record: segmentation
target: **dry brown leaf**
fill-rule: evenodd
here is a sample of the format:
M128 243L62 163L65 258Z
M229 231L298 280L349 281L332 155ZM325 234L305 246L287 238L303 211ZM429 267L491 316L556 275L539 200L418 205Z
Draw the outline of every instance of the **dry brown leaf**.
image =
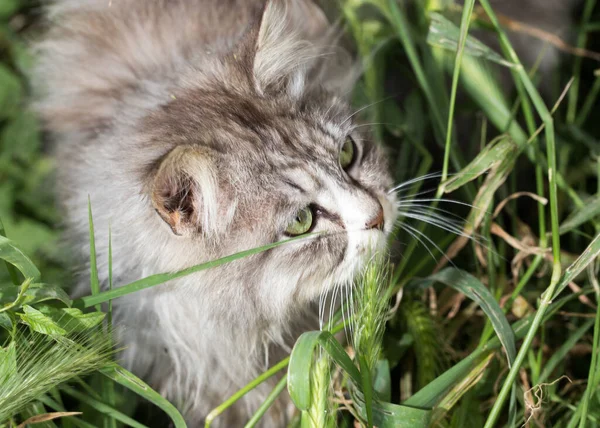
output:
M571 55L589 58L600 62L600 53L586 49L573 46L565 42L561 38L554 34L523 22L511 18L505 15L499 14L497 13L498 20L501 25L511 31L529 35L535 38L545 41L558 49ZM478 18L489 23L489 19L482 7L478 6L475 11Z
M511 246L519 251L528 255L544 255L549 251L542 248L535 246L530 246L508 234L501 226L496 223L492 223L490 232L495 235L498 236Z
M517 198L525 196L529 197L539 202L544 205L548 203L547 199L538 195L534 193L528 192L516 192L506 198L499 203L495 210L493 214L494 220L499 214L508 202Z
M19 425L18 424L17 428L24 428L28 425L32 425L45 422L59 418L71 416L75 416L83 414L80 412L53 412L34 416L29 418Z

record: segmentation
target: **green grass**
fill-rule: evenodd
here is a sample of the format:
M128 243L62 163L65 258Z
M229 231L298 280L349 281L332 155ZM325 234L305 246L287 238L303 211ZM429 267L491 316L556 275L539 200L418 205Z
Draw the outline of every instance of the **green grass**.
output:
M598 264L600 248L600 124L596 119L600 110L600 66L590 60L563 54L562 63L545 82L542 97L536 72L522 65L487 0L467 0L462 7L449 0L425 0L407 9L392 0L340 0L340 11L349 34L364 65L364 74L355 91L356 106L371 104L363 120L373 123L373 138L390 148L392 172L398 184L434 172L439 178L416 182L403 189L402 222L394 238L402 244L402 257L394 261L375 260L357 280L355 292L344 316L338 313L325 331L304 333L291 354L210 413L207 428L240 397L276 373L289 369L248 426L253 426L286 386L299 412L291 427L351 426L356 419L366 426L393 427L600 426L600 320ZM0 256L8 268L0 267L0 426L16 426L32 416L52 412L83 412L43 422L39 426L147 426L152 420L143 414L161 412L177 426L186 426L174 406L114 362L113 338L101 321L111 318L110 307L100 305L127 294L270 248L259 248L197 266L178 273L157 275L100 293L93 250L91 256L90 284L94 294L72 302L66 293L72 283L69 249L59 245L58 216L51 193L54 163L43 149L39 123L25 108L28 87L24 75L31 62L23 41L36 11L27 0L0 1L0 219ZM596 35L600 28L600 7L592 0L585 0L579 13L574 44L592 50L600 50ZM452 234L422 220L433 217L444 209L466 220L461 225L441 224L461 233ZM494 52L478 39L483 34L497 39L503 54ZM404 96L390 96L389 80L403 79ZM349 344L340 344L334 335L345 327L351 337ZM426 202L407 202L424 190L431 190ZM513 86L499 84L499 72L513 76ZM469 206L446 203L440 198L463 202Z

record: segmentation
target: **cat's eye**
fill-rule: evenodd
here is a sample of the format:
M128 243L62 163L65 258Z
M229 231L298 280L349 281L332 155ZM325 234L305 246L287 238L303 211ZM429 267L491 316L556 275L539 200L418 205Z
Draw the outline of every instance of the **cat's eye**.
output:
M308 232L311 228L313 224L313 213L311 207L306 207L299 210L293 220L289 224L286 229L285 233L290 236L296 236L304 234Z
M341 149L339 156L339 162L342 169L347 170L354 162L356 154L356 146L354 141L352 137L348 136L345 141Z

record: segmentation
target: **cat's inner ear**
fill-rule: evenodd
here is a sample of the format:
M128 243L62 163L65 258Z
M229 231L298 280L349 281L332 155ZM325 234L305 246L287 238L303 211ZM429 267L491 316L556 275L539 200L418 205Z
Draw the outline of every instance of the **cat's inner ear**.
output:
M215 168L209 154L197 147L183 146L174 149L163 159L152 181L150 190L152 204L157 213L169 226L174 234L181 236L190 236L197 234L209 235L215 231L217 216L217 181Z
M262 91L274 86L279 87L285 86L292 95L297 95L302 92L309 71L319 57L319 53L329 30L329 24L322 10L311 0L267 0L260 19L258 30L254 34L254 49L253 70L257 88Z

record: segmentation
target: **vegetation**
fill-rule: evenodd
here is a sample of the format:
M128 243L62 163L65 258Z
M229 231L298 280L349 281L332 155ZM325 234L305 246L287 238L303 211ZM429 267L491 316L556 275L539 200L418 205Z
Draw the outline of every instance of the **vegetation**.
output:
M289 358L277 364L213 412L206 425L210 426L235 400L267 378L288 368L287 372L248 427L256 423L273 399L287 387L301 415L292 425L304 427L352 426L355 420L366 426L391 427L600 426L600 287L598 276L600 245L600 123L594 119L600 109L600 74L597 63L587 57L600 47L591 36L600 31L600 9L594 0L585 0L577 13L575 49L543 32L537 35L564 51L562 65L544 78L542 94L535 64L530 71L522 65L488 0L423 0L405 8L394 0L339 0L339 11L365 68L355 94L357 106L371 106L363 111L376 139L391 150L401 215L390 262L376 257L344 300L344 307L322 331L304 333ZM25 36L35 32L36 8L26 0L0 0L0 219L0 258L7 263L0 270L0 426L38 423L42 426L112 427L150 424L147 414L165 414L177 427L186 426L173 406L116 363L110 323L111 299L272 247L255 249L171 275L158 275L72 302L66 291L74 280L68 249L59 244L59 215L52 198L52 173L57 167L46 152L37 119L25 108L28 89L25 73L32 61L24 46ZM91 290L98 290L92 225L90 221ZM481 42L496 39L503 53L497 53ZM334 333L347 331L348 345L338 342ZM389 86L391 81L403 81L401 88Z

